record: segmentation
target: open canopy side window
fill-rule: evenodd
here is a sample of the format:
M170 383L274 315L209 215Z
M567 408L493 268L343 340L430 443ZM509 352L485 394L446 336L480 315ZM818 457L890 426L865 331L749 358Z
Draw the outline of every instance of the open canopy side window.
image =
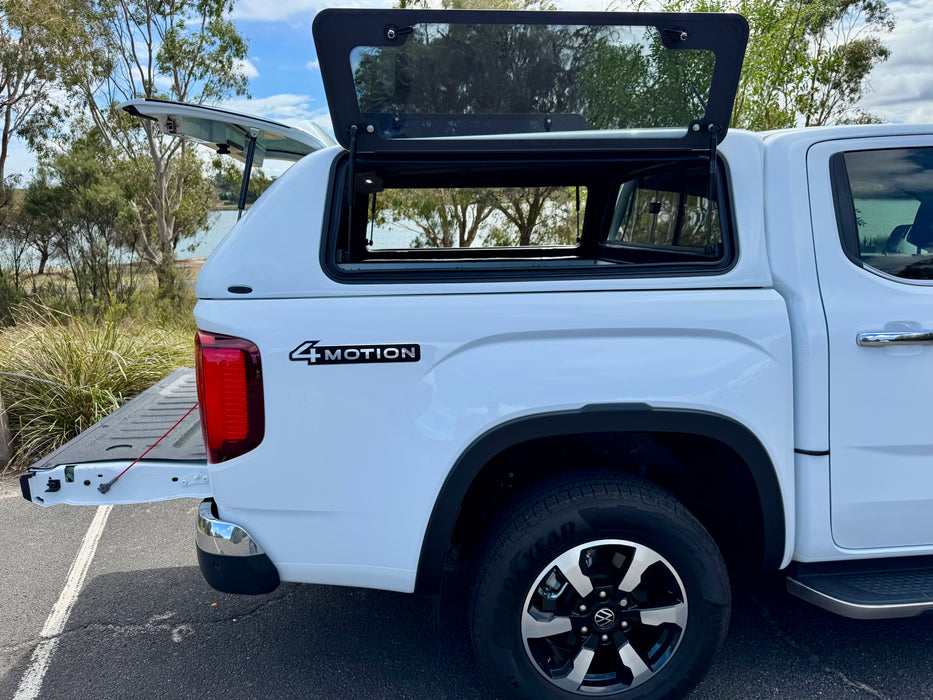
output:
M323 10L315 19L313 30L337 140L350 150L353 139L359 152L468 150L493 152L547 149L710 149L710 139L721 140L728 126L748 35L747 22L736 14L604 13L424 10Z

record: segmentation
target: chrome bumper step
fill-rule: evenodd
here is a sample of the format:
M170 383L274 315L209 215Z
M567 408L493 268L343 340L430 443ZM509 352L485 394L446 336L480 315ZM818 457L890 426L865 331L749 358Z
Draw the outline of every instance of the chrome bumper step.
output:
M877 619L915 616L933 610L933 557L912 557L878 560L813 564L798 564L796 572L787 577L787 588L790 593L822 608L843 616L858 619Z

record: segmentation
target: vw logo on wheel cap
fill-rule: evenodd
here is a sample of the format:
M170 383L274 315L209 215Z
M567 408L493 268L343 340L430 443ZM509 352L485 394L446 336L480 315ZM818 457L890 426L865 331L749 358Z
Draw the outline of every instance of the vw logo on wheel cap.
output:
M603 608L594 613L594 622L597 627L604 629L612 625L615 621L616 616L612 609L608 608Z

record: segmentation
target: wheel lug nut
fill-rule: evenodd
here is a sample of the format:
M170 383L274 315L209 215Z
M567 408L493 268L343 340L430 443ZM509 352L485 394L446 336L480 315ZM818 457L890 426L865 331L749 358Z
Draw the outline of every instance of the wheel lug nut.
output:
M599 598L601 599L605 599L608 597L608 593L605 591L600 591L599 594Z
M627 629L629 626L629 622L623 620L620 625L621 628L623 629Z
M578 610L581 614L587 612L587 606L583 604L581 604L578 609Z
M584 635L589 634L589 630L588 627L585 626L580 629L582 635Z
M619 601L619 605L622 607L626 607L628 604L627 598L622 597Z
M604 642L608 642L609 640L609 635L607 634L603 634L601 637L601 641Z

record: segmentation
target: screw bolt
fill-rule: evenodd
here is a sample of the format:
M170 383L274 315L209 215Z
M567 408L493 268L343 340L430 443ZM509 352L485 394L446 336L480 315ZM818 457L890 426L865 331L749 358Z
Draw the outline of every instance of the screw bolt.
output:
M601 599L605 599L608 597L608 593L605 591L600 591L599 594L599 598Z
M626 607L628 606L628 602L627 598L622 597L619 601L619 605L622 607Z
M587 612L587 606L583 604L581 604L578 609L578 611L582 614Z
M601 641L604 642L608 642L609 640L609 635L607 634L603 634L601 637Z
M589 630L588 627L584 626L582 626L580 632L581 630L581 634L585 635L589 634Z
M620 625L621 628L623 629L627 629L629 626L629 622L623 620Z
M700 126L699 124L695 124L692 126L692 130L695 132L699 132L700 130ZM391 37L389 38L394 38L392 37Z

